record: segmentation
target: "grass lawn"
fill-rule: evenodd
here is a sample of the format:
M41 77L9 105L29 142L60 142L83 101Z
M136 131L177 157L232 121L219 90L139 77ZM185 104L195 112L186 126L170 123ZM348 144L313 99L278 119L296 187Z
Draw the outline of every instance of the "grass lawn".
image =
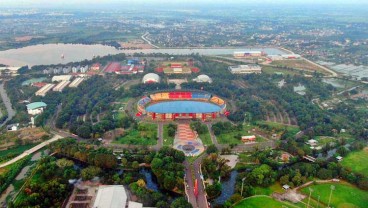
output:
M298 207L296 206L286 202L281 202L274 199L270 197L266 196L253 196L255 197L250 197L243 200L239 203L234 206L234 208L272 208L291 207Z
M300 131L300 128L296 126L290 126L279 123L274 122L262 121L258 121L257 124L263 124L268 126L275 130L277 132L278 132L284 131L285 127L289 133L294 135Z
M264 188L265 187L255 187L255 195L270 195L275 192L279 193L283 193L285 192L283 188L282 187L279 182L277 182L272 185L268 187Z
M209 133L208 128L206 128L206 132L201 134L199 134L199 137L205 146L206 144L207 146L212 144L212 141Z
M325 145L329 143L333 142L337 143L338 141L337 139L333 137L323 136L317 136L315 139L318 141L319 145Z
M302 193L309 194L309 187L311 187L313 191L311 196L315 204L318 199L318 196L320 196L320 203L325 205L319 207L323 207L327 206L330 194L330 186L333 185L335 186L335 190L332 192L331 203L332 207L339 208L351 208L362 207L360 208L366 207L368 200L368 191L364 191L357 188L347 183L343 183L337 184L327 183L329 184L319 184L310 186L302 189ZM302 201L307 202L307 198Z
M316 71L320 73L327 74L331 74L320 67L312 64L304 60L276 60L278 61L274 61L270 64L277 66L279 66L292 67L290 68L301 70L306 72L306 73L310 72L309 73Z
M367 147L363 149L364 150L349 153L347 157L343 158L343 159L341 162L341 164L345 167L351 168L353 172L357 172L366 175L364 176L368 176L368 147Z
M164 146L172 146L174 141L174 137L170 137L168 134L168 126L170 125L166 124L164 125L163 126L163 142Z
M251 130L255 127L251 126L244 125L242 130L238 131L233 131L229 133L217 135L217 141L221 144L243 144L243 142L241 140L241 136L247 136L254 135L251 131ZM257 136L256 140L257 142L261 142L265 140L264 139ZM248 131L250 131L251 132L249 134Z
M290 69L286 69L270 66L263 66L262 69L263 72L269 74L275 74L292 75L301 75L301 71Z
M157 124L141 123L138 124L138 129L132 129L128 130L126 134L123 136L117 139L118 140L113 142L115 143L123 144L144 145L156 145L157 143Z

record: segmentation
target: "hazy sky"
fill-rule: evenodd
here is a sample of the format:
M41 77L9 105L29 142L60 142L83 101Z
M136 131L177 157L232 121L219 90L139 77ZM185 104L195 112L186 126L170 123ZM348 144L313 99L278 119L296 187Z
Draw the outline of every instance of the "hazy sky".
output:
M227 1L221 0L0 0L0 6L13 6L24 5L22 6L29 5L51 5L56 4L60 5L85 4L98 4L121 3L127 3L125 2L134 3L164 3L168 2L173 3L177 2L180 3L209 3L213 4L218 3L258 3L262 4L267 3L293 3L322 4L320 3L327 4L368 4L368 0L225 0Z

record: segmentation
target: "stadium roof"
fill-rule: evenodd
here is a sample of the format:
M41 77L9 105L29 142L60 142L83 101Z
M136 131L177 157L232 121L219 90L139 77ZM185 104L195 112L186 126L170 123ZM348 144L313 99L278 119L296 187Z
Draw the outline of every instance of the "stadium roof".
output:
M212 80L209 76L202 74L203 75L199 75L196 79L195 77L194 81L199 82L205 82L212 83Z
M42 102L36 102L28 104L26 106L28 110L31 110L43 107L46 107L47 105L46 103Z
M154 73L149 73L145 75L142 80L144 82L142 83L156 82L160 82L160 79L159 75L158 75Z

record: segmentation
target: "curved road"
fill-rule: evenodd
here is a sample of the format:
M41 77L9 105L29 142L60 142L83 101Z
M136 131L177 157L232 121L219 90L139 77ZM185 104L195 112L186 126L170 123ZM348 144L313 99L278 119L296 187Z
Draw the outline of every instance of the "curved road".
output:
M3 81L0 85L0 92L1 98L5 105L8 115L7 119L1 124L0 125L1 128L4 125L10 120L14 117L16 112L15 111L12 107L12 105L8 96L4 87L4 83Z

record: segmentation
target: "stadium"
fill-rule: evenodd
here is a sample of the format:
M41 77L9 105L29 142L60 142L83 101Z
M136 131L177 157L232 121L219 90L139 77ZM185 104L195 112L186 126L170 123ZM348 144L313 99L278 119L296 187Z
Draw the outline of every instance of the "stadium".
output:
M202 91L166 91L164 92L158 92L145 96L138 101L137 106L138 112L135 116L145 116L150 119L155 120L166 120L189 119L201 119L204 121L208 121L216 118L222 115L227 116L226 105L225 101L219 97L210 93Z

